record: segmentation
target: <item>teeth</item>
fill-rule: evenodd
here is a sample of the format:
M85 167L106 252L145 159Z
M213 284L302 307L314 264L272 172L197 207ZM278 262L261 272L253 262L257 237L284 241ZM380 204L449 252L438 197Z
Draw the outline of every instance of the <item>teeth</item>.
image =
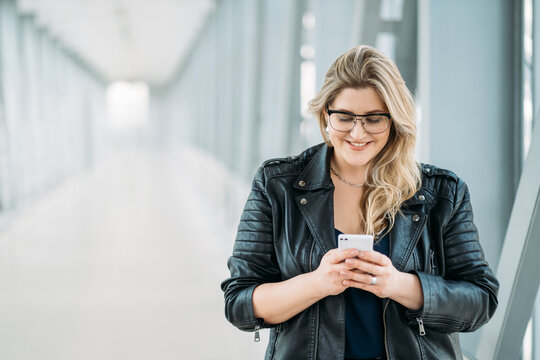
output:
M361 147L366 145L367 143L368 142L364 143L359 143L351 142L352 145L357 147Z

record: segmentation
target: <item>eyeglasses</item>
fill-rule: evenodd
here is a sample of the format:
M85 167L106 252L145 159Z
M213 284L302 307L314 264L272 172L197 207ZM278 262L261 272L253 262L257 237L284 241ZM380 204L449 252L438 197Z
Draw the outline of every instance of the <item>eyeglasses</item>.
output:
M340 111L329 110L327 106L326 110L329 116L329 121L330 125L334 130L342 132L351 132L359 120L364 130L370 134L378 134L387 130L391 120L391 115L387 113L381 113L361 115Z

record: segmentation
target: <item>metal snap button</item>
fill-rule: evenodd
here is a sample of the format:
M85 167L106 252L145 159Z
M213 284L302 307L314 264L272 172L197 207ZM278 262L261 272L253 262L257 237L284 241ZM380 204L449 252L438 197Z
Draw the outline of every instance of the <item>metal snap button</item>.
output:
M419 195L418 198L419 200L424 201L425 200L425 196L423 195Z
M425 170L425 172L430 172L431 169L428 167L426 167Z
M298 182L299 186L304 187L306 184L306 182L302 180Z
M300 203L304 205L308 202L306 198L302 198L300 201Z
M414 215L413 215L412 219L415 223L416 222L420 219L420 216L416 214Z

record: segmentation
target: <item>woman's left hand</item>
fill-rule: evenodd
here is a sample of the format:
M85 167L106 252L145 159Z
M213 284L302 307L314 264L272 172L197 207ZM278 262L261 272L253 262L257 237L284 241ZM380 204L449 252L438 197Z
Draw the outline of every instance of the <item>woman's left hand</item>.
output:
M349 287L353 287L368 291L381 298L390 298L400 303L404 306L410 309L419 309L423 304L423 294L419 278L415 275L398 271L393 265L390 259L385 255L375 251L362 251L357 258L350 258L345 260L345 264L348 265L349 270L342 270L340 273L343 279L343 284Z

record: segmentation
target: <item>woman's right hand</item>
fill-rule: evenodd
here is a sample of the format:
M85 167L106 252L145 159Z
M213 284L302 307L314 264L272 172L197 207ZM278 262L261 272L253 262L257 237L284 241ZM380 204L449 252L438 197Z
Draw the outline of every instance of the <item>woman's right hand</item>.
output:
M320 292L322 298L331 295L337 295L343 292L348 286L343 285L343 276L339 273L343 270L349 270L352 268L344 262L347 258L353 258L359 255L359 251L356 249L332 249L324 255L318 268L313 273L315 286L317 287Z
M343 270L352 270L351 266L344 263L346 259L355 257L360 253L355 249L347 249L343 250L333 249L324 255L319 266L315 271L301 274L284 281L261 284L254 289L252 297L254 314L258 318L262 318L266 324L277 324L285 321L296 315L318 301L330 295L337 295L344 291L348 286L342 285L345 277L339 273Z

